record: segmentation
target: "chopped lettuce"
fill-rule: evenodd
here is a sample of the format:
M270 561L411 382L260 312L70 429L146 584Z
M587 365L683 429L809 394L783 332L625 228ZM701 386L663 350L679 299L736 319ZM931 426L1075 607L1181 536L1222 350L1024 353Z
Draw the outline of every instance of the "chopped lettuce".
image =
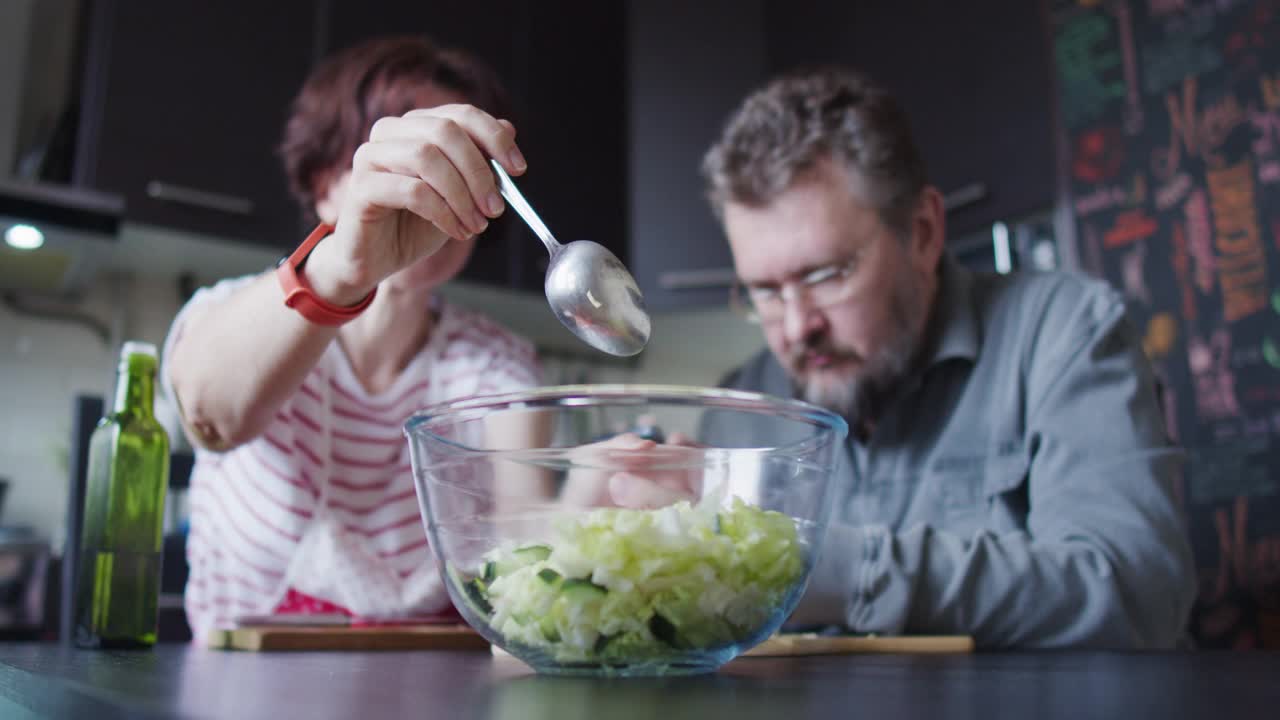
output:
M786 600L804 576L805 554L793 520L782 513L762 510L735 498L728 509L680 503L657 510L597 509L559 521L553 539L544 545L496 549L486 554L481 571L484 604L473 605L489 617L489 624L509 641L540 650L560 662L623 661L676 656L681 651L717 648L754 636Z

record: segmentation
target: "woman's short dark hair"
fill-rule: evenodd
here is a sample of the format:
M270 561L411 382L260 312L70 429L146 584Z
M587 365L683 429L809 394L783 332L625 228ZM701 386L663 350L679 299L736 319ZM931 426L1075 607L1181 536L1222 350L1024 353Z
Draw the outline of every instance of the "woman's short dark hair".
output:
M850 171L853 184L889 227L902 234L909 230L910 216L927 181L926 167L911 134L908 118L888 92L863 74L836 67L781 76L749 96L728 120L721 136L704 157L702 169L712 207L719 216L728 201L758 208L786 190L797 176L827 158Z
M373 124L382 117L402 115L415 108L415 101L424 87L432 86L458 93L470 103L500 118L508 113L507 96L493 71L477 58L464 51L437 46L425 36L387 36L350 47L327 58L314 69L295 98L279 150L293 194L309 213L329 185L349 167L356 149L367 140Z

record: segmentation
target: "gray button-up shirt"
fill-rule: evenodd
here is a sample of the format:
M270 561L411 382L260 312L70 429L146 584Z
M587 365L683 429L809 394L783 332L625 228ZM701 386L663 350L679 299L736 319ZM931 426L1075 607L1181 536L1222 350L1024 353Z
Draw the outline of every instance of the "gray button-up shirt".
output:
M1065 273L1000 276L970 273L944 256L929 359L885 411L865 445L850 437L838 479L833 519L806 594L792 623L837 623L857 632L971 634L980 646L1170 648L1180 638L1196 590L1192 557L1175 494L1182 458L1164 432L1150 367L1126 318L1122 297L1104 283ZM725 380L725 386L793 397L793 383L767 349Z

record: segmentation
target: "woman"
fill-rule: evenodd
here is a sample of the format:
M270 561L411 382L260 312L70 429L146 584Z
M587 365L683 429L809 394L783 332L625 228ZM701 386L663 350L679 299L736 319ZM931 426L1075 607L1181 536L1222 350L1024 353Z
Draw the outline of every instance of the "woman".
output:
M451 609L428 548L413 487L402 423L416 408L455 397L523 389L536 384L536 368L531 345L483 317L438 301L433 291L461 270L479 233L504 210L486 159L493 157L515 176L526 170L510 121L495 118L502 94L491 73L470 57L412 36L373 41L338 54L317 67L296 98L281 150L294 192L322 223L280 269L224 282L198 292L176 317L166 342L164 376L197 452L191 494L190 577L184 602L196 639L243 616L280 612L334 612L371 616L432 614Z

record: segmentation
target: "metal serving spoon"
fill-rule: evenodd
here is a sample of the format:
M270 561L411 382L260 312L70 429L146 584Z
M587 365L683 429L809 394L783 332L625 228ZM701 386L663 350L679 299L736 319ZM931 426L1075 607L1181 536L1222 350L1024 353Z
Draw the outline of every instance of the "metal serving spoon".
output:
M549 305L562 324L586 343L604 352L618 356L634 356L645 347L651 333L651 323L640 291L633 277L613 253L596 242L581 240L562 245L558 242L521 194L509 176L496 161L490 160L502 196L543 242L551 256L543 285Z

